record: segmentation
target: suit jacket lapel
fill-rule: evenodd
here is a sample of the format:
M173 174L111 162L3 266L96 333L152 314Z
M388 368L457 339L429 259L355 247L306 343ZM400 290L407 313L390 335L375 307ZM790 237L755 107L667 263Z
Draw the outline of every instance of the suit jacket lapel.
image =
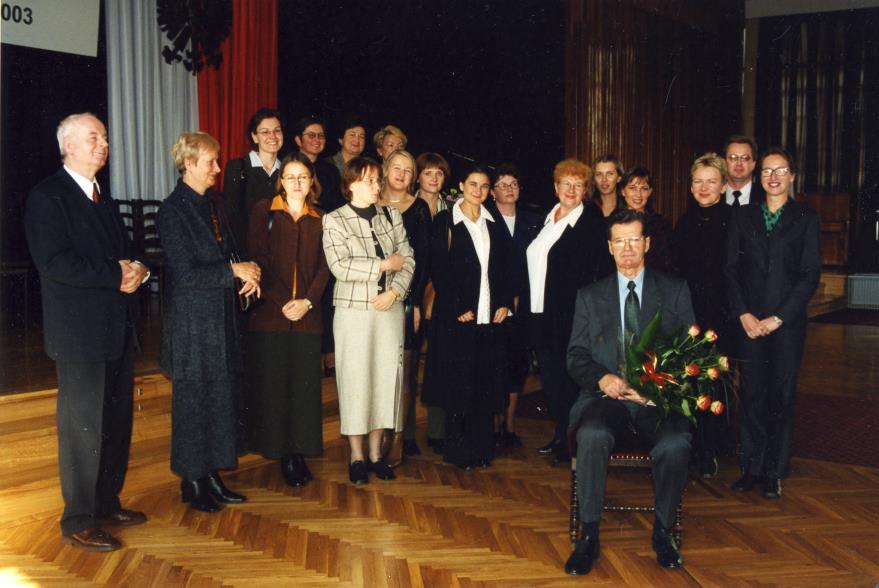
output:
M71 209L90 225L93 233L100 239L103 250L120 256L122 251L117 248L118 241L115 235L109 235L99 216L98 206L102 206L103 204L96 205L88 199L83 191L73 178L62 168L59 172L67 190L65 196Z

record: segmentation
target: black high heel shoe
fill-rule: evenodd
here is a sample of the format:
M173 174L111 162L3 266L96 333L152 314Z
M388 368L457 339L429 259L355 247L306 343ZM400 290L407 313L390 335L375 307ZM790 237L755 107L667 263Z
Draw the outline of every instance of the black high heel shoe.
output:
M307 467L302 456L298 454L293 454L283 458L281 462L281 468L286 484L295 487L301 487L307 484L312 477L311 473Z
M206 478L195 480L185 480L181 481L181 498L183 503L189 503L190 507L201 512L212 513L219 511L222 507L217 504L211 496L207 488L206 482Z
M219 502L228 503L242 503L246 501L246 497L240 494L230 491L224 484L219 476L218 472L214 471L206 476L205 481L207 490L213 499Z

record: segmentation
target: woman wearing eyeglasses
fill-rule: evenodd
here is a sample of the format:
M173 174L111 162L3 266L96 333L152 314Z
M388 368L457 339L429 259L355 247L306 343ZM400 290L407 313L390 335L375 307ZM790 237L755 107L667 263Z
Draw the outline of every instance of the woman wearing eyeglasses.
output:
M320 362L322 322L320 301L330 274L322 248L322 216L316 206L320 191L313 164L306 155L299 153L286 156L281 164L276 197L256 202L250 217L248 246L254 260L262 268L263 302L254 309L249 318L246 356L250 388L248 417L250 448L270 459L279 460L282 473L287 485L303 486L313 477L303 457L320 455L322 448L322 410Z
M568 414L580 390L568 374L566 359L574 312L576 294L579 289L610 273L613 268L613 260L609 254L604 223L595 216L586 213L584 202L592 177L592 169L577 159L566 159L556 164L553 174L557 203L545 218L541 229L526 251L529 284L526 301L520 301L520 306L527 303L531 313L531 330L544 390L548 400L555 428L554 437L537 451L543 455L552 455L557 462L569 461L567 445Z
M396 208L376 205L382 182L382 170L378 163L368 158L354 158L346 165L342 179L343 192L350 202L324 217L323 247L330 270L337 279L332 296L335 309L333 330L336 346L336 378L338 391L341 435L347 435L350 447L349 478L353 484L368 483L367 471L372 470L379 479L390 480L396 477L382 454L382 439L386 430L402 431L403 416L401 411L403 388L404 314L402 302L408 295L415 264L401 215ZM364 440L369 447L364 452Z
M224 175L223 196L225 209L235 242L239 249L238 253L242 255L247 242L248 220L251 211L256 202L274 197L280 166L278 155L284 144L284 139L280 112L266 108L260 108L251 118L248 124L248 136L254 148L244 157L229 161Z
M818 284L820 276L819 217L814 211L794 201L793 191L796 172L794 160L783 148L773 147L763 152L759 165L760 180L766 194L765 202L735 209L729 227L725 273L730 310L741 324L739 351L742 361L742 477L732 485L733 490L745 492L762 482L764 497L779 498L782 493L782 480L789 474L794 404L797 374L802 356L807 326L807 305Z

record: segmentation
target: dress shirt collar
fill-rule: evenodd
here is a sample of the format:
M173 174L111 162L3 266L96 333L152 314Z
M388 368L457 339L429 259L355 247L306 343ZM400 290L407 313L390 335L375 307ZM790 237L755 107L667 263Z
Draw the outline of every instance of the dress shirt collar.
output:
M480 215L478 220L474 223L460 210L462 204L464 200L462 198L456 201L452 209L452 219L454 224L457 224L465 220L477 225L483 218L487 221L494 222L494 219L484 205L480 205Z
M748 183L738 190L740 193L739 201L740 205L746 205L750 203L750 197L753 185L753 181ZM733 192L737 190L728 185L725 199L727 204L732 205L735 199Z
M582 202L580 204L559 222L565 222L571 227L573 227L579 219L584 210L584 206ZM545 219L544 226L555 222L555 216L556 212L560 207L560 203L557 203L551 210Z
M249 152L249 159L251 167L260 168L264 170L264 167L261 159L260 159L257 151L253 150ZM280 169L280 161L276 158L272 168L268 175L272 175L276 171Z
M89 200L92 201L93 191L93 186L97 186L99 194L101 193L100 187L96 179L91 180L75 172L64 164L63 168L72 178L83 191Z

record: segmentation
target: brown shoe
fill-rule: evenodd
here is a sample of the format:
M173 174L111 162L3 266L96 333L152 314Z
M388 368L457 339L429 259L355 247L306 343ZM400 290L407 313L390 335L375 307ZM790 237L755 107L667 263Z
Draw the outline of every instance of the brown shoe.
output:
M118 512L96 518L96 522L101 526L131 526L145 523L148 519L144 513L136 511L124 509L120 509Z
M70 545L85 551L96 552L105 552L114 551L119 549L123 546L118 540L108 533L98 528L90 528L77 533L63 534L61 540L63 544Z

